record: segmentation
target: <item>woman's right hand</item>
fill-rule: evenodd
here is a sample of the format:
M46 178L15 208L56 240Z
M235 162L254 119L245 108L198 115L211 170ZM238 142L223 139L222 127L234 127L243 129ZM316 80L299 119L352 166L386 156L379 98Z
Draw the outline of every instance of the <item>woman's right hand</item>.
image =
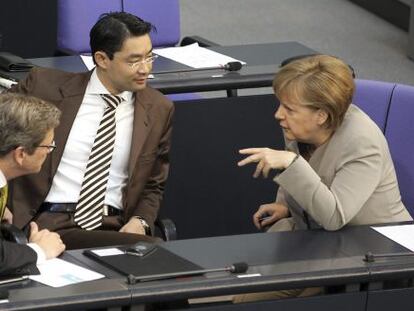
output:
M269 204L264 204L260 206L258 210L253 216L253 221L255 225L258 229L262 229L264 227L271 225L280 219L289 217L289 212L288 208L284 205L279 203L271 203Z

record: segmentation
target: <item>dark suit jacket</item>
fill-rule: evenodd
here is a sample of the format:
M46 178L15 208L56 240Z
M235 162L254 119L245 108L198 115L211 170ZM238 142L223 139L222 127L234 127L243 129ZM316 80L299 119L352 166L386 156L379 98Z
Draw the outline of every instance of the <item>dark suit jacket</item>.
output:
M35 251L27 245L23 245L7 241L4 240L0 233L0 276L17 275L37 274L39 273L36 267L37 255Z
M170 148L171 126L173 111L173 104L159 92L149 87L136 93L134 107L134 120L131 150L128 166L129 178L123 192L124 221L128 221L133 216L141 216L152 226L157 216L169 167L168 153ZM56 150L47 158L39 174L23 176L15 179L9 193L12 201L8 204L13 209L15 224L21 228L29 223L37 214L39 208L48 193L61 158L72 125L83 99L86 88L90 78L91 72L83 73L69 73L51 69L39 68L34 68L26 78L9 91L32 95L48 101L56 105L62 112L61 123L55 131ZM59 229L51 220L47 227L53 230Z

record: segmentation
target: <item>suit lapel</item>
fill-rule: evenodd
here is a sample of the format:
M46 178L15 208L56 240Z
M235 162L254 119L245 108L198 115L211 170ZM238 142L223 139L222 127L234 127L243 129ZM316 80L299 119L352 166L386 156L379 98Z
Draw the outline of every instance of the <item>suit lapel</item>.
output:
M132 135L131 148L128 166L128 171L130 178L132 175L138 158L149 132L149 124L150 122L148 114L149 107L149 103L140 96L141 92L137 92L135 95L134 110L133 132Z
M60 87L61 100L54 103L62 111L61 123L55 130L55 141L58 148L56 148L55 152L51 153L51 174L54 176L60 161L73 123L82 102L87 85L90 78L91 72L76 75Z

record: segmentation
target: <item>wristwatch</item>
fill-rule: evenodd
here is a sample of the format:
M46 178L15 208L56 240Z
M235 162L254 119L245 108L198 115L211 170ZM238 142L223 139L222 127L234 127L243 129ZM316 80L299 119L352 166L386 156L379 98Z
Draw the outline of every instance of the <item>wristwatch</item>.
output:
M149 225L145 219L139 216L135 216L135 218L137 218L139 220L145 231L145 235L149 235L150 237L151 233L151 229Z

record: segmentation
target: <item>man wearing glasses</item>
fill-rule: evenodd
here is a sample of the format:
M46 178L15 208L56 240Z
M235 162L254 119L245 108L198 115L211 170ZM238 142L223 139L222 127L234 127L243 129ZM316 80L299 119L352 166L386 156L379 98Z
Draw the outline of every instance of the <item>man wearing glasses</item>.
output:
M47 156L55 147L53 141L54 129L59 123L60 111L54 106L39 99L16 94L0 94L0 216L0 220L11 223L13 216L6 206L8 193L8 181L19 176L39 172ZM54 258L64 251L65 246L57 233L53 233L45 229L39 231L36 223L32 222L30 226L29 244L23 245L5 241L0 232L0 276L9 275L32 274L38 272L35 264L50 258Z
M43 228L58 232L68 249L136 243L141 240L152 241L151 233L158 212L169 167L168 154L170 148L171 120L173 113L173 104L157 91L147 86L147 79L155 59L149 34L154 26L131 14L116 12L102 15L90 32L90 45L96 68L89 73L69 73L48 69L33 69L27 78L10 91L34 95L54 103L62 110L62 120L55 137L58 147L39 175L21 178L15 181L11 200L15 208L15 224L22 228L34 219Z

